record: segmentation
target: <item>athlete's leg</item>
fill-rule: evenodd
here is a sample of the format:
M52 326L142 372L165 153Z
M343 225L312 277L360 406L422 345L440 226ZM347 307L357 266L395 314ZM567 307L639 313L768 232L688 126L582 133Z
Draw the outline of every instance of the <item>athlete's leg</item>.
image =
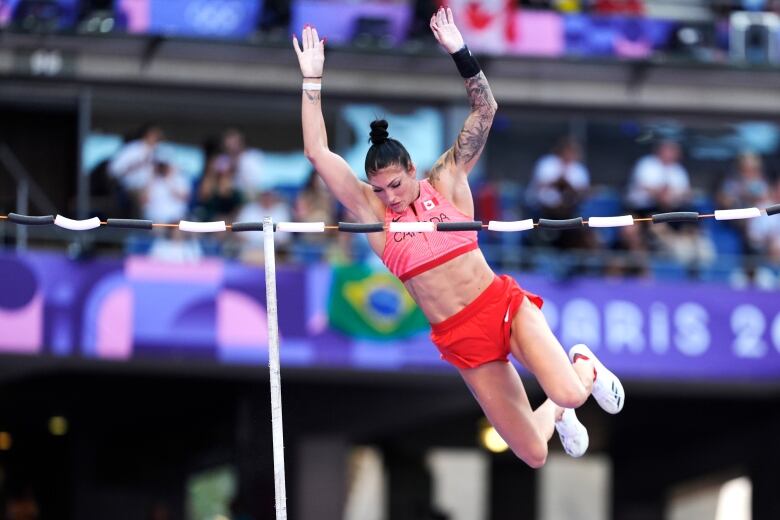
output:
M525 297L513 320L510 344L511 353L536 377L545 393L553 402L565 408L577 408L583 404L592 391L594 375L594 362L589 359L583 359L572 364L562 346L550 329L541 310Z
M459 369L462 377L474 395L488 419L516 455L530 466L536 468L541 467L546 461L548 450L547 445L555 428L555 420L560 419L563 409L548 399L534 411L531 406L517 371L510 363L495 361L476 368Z

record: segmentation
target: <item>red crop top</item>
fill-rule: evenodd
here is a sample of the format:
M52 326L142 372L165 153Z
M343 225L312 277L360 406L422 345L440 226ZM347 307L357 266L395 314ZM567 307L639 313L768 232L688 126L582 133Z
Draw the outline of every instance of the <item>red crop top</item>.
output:
M435 189L428 180L420 180L420 196L403 213L396 213L387 207L385 215L385 223L388 227L382 260L389 270L403 282L411 278L468 252L478 248L477 231L415 232L389 232L389 222L469 222L473 219L465 215Z

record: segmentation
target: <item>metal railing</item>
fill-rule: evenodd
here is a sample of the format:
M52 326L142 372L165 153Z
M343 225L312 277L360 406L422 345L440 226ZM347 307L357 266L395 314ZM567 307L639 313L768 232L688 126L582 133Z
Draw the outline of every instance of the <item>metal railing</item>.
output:
M55 206L29 173L6 143L0 141L0 167L12 178L16 185L16 212L20 214L28 214L31 201L36 209L44 213L56 213ZM27 249L28 243L28 229L21 225L15 232L16 246L17 251L23 251Z

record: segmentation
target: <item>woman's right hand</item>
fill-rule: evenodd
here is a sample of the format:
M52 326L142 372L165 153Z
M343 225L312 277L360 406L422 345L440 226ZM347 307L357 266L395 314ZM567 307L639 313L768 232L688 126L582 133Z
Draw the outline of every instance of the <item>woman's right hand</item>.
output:
M325 40L320 40L317 32L315 28L307 25L302 32L302 49L295 34L293 34L293 46L297 55L302 75L306 78L317 78L323 76L324 62L324 46Z

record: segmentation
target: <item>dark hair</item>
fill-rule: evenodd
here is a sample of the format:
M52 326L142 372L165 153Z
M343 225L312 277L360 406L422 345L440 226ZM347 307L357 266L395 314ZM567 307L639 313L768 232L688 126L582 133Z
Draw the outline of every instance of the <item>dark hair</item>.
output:
M402 144L398 141L389 137L387 130L388 124L386 120L376 120L371 123L370 141L372 145L367 153L365 161L365 170L368 177L377 171L393 165L399 165L408 170L412 167L412 162L408 152Z
M563 153L568 149L575 149L580 150L580 144L576 137L570 135L559 138L553 148L553 152L559 155Z

